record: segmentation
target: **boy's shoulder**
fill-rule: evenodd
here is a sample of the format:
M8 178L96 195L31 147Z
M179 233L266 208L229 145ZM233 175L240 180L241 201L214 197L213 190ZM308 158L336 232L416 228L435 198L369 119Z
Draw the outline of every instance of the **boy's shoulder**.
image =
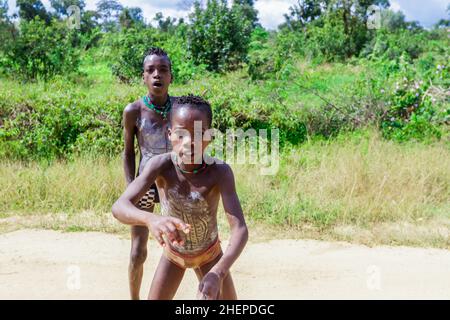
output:
M159 174L163 173L165 170L173 168L173 164L170 151L166 153L160 154L154 156L150 159L148 161L145 165L145 170L147 171L151 171L155 170Z
M210 167L216 174L218 179L226 179L233 175L233 172L231 166L224 161L213 157L208 158L208 163L211 163Z
M151 161L153 161L155 166L161 169L168 169L173 167L174 165L172 159L172 153L170 152L166 152L168 153L163 153L152 157Z
M137 115L140 113L142 104L141 99L139 99L127 105L124 109L124 115Z

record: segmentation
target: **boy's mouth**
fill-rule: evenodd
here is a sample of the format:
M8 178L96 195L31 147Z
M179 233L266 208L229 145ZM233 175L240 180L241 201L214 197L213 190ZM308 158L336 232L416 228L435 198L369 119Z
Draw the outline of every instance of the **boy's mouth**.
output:
M196 155L194 151L182 151L180 154L180 158L184 160L184 162L185 162L189 164L197 164L196 161L197 160L201 161L197 158L201 158L200 159L202 158L197 156ZM200 163L201 165L201 162Z
M153 86L159 88L163 87L163 84L160 82L155 82L154 81Z

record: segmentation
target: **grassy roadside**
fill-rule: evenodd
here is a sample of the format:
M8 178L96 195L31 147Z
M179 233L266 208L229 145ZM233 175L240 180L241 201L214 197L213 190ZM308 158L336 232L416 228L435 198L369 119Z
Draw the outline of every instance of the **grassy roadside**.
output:
M253 241L277 238L308 238L330 240L343 240L371 245L381 244L423 246L450 248L450 150L445 142L430 144L413 143L399 144L381 139L375 131L368 130L350 134L344 134L335 139L327 141L311 141L282 153L279 173L274 176L261 176L257 166L234 166L238 192L249 223ZM62 161L49 164L33 163L3 162L0 166L0 233L20 228L40 228L70 231L100 231L128 235L128 228L115 221L110 214L110 207L125 187L120 158L107 159L77 158L72 161ZM227 232L226 221L220 211L220 228Z

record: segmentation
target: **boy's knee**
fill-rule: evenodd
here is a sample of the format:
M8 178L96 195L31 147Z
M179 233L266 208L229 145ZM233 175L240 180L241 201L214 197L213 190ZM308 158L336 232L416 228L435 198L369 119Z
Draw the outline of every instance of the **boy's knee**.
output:
M147 249L145 248L133 248L131 252L130 260L132 265L139 265L144 264L145 261L147 257Z

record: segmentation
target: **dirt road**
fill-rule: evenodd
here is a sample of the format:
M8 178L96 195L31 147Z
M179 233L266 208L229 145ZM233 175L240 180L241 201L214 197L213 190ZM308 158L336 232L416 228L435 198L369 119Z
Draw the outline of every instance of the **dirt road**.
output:
M450 299L450 251L445 250L396 247L380 247L372 248L344 243L290 240L275 240L262 243L249 243L245 251L232 270L239 298L246 299L401 299ZM128 299L127 269L130 241L115 235L96 233L65 233L41 230L21 230L0 235L0 299ZM145 267L142 296L146 297L161 250L152 240L149 245L149 256ZM176 299L194 299L196 293L197 281L193 272L188 271L177 294Z

